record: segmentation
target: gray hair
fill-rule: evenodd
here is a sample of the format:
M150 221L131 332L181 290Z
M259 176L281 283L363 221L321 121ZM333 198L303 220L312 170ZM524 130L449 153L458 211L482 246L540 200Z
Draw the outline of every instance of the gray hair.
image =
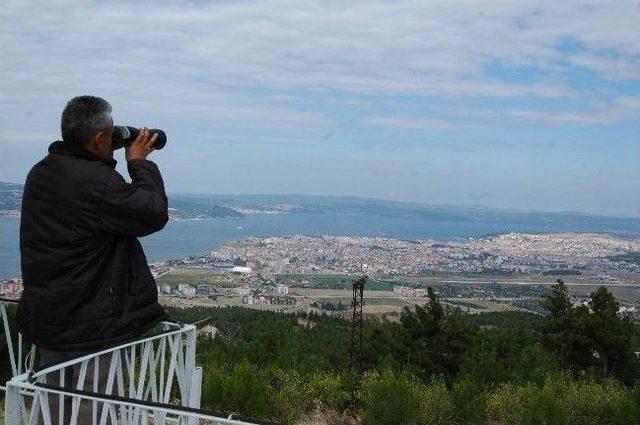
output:
M92 96L78 96L70 100L67 104L62 114L61 121L61 130L63 141L84 146L88 145L91 138L94 134L100 131L104 131L112 125L111 106L107 101L101 98Z

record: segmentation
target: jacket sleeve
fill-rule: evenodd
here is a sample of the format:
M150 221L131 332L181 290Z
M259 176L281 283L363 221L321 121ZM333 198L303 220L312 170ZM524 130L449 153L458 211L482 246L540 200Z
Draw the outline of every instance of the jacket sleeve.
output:
M168 220L168 202L161 174L156 164L146 159L129 160L127 166L132 182L128 184L119 173L115 172L108 181L101 207L101 214L100 223L102 230L109 234L142 237L161 230L166 224Z

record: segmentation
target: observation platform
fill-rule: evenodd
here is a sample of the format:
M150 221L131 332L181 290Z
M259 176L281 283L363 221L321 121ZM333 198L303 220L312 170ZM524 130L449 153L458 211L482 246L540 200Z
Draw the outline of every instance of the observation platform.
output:
M4 424L9 425L64 424L74 425L90 423L94 425L129 425L264 424L268 422L241 417L232 413L204 411L200 407L202 368L195 365L197 334L196 325L171 322L162 322L160 332L87 355L62 362L34 367L38 349L34 346L26 347L21 334L16 332L12 333L7 310L11 304L17 305L18 300L0 298L0 308L12 377L1 388L5 393ZM87 384L87 370L97 376L101 367L108 367L106 382ZM63 381L72 368L79 376L70 384Z

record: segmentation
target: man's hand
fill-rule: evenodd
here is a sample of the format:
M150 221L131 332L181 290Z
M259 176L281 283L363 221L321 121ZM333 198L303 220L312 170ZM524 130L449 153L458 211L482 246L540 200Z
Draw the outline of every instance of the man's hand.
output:
M125 157L127 161L135 159L144 159L154 150L153 146L158 136L159 135L155 134L151 137L148 128L144 127L140 130L137 138L131 143L131 145L125 148Z

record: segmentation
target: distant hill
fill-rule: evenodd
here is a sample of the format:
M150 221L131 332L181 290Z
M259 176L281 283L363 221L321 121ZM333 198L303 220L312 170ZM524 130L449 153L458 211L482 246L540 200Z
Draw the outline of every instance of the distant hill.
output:
M533 229L543 228L550 232L592 232L609 233L625 237L638 237L640 233L640 219L636 218L601 216L578 212L548 212L503 210L474 205L439 205L391 201L367 198L302 195L232 195L228 194L216 195L197 195L177 194L171 196L197 203L208 203L223 204L245 213L346 213L405 218L415 218L438 222L481 222L489 224L507 224L520 228L529 226Z
M244 214L230 207L213 203L207 201L191 202L187 200L169 198L170 209L169 214L171 219L198 219L222 217L243 217ZM23 185L14 183L0 182L0 216L18 216L20 212L23 190Z
M310 213L321 214L334 213L372 215L400 218L424 219L434 223L479 223L508 225L526 230L528 226L533 230L543 228L547 232L591 232L608 233L625 237L638 237L640 233L640 219L632 218L600 216L577 212L547 212L502 210L473 205L439 205L391 201L367 198L286 194L282 195L237 195L229 194L209 195L169 193L170 217L174 219L194 219L224 217L241 217L247 214L271 214L275 213L300 214ZM14 215L20 208L22 184L0 182L0 215Z
M222 217L243 217L244 214L230 207L207 202L197 203L171 197L169 199L170 209L169 213L171 219L196 219Z

